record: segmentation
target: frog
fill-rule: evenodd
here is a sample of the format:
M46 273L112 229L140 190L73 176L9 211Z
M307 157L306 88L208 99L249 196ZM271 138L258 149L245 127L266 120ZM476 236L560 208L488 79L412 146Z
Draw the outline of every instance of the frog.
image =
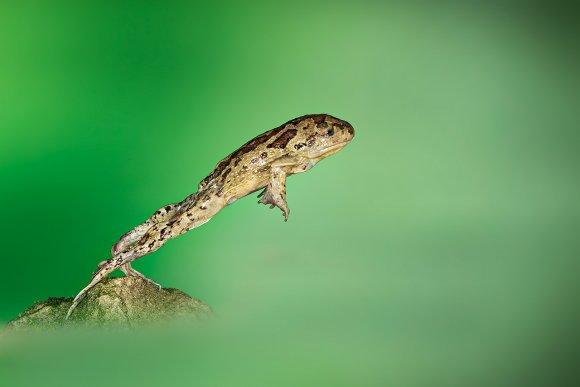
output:
M286 200L286 181L289 176L306 172L322 160L342 150L354 137L354 127L348 122L327 114L309 114L291 120L252 139L218 162L213 171L199 183L197 191L179 202L165 205L157 210L146 220L124 234L111 248L111 258L99 263L88 284L75 297L66 315L67 319L90 290L115 270L119 269L127 276L138 277L161 289L161 286L133 268L130 264L137 259L156 251L169 241L207 222L223 209L239 199L261 190L258 203L282 210L285 222L289 218L290 210Z

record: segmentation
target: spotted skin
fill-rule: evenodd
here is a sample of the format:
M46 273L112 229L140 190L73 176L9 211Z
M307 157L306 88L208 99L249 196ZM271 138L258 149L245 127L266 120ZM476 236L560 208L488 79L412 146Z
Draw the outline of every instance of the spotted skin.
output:
M88 291L114 270L121 269L127 276L137 276L160 286L131 267L131 262L161 248L167 241L207 222L223 208L241 198L261 189L259 203L280 208L286 221L290 211L286 201L286 178L291 175L306 172L321 160L339 151L351 141L354 136L354 128L347 122L326 114L315 114L299 117L254 138L220 161L211 173L199 183L197 192L187 197L181 202L164 206L155 211L150 218L126 233L111 247L111 258L100 263L90 282L75 298L67 314L67 319Z

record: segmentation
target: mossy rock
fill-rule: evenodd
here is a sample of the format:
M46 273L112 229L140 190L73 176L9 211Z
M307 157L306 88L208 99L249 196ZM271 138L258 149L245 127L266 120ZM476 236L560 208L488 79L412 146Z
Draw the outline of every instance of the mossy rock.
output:
M87 295L73 312L69 320L64 320L73 298L51 298L36 303L22 313L8 324L7 329L40 328L54 328L72 324L90 326L102 326L133 327L161 321L170 321L178 319L204 319L212 314L211 308L205 303L186 294L178 289L166 288L159 289L146 281L136 277L119 277L106 279L89 291Z

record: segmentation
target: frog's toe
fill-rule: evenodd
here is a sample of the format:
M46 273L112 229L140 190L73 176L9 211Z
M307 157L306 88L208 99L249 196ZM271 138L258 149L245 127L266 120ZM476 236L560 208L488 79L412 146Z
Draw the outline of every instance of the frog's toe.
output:
M261 193L257 196L262 198L257 202L260 204L269 205L270 209L277 207L282 211L286 222L290 211L287 204L284 199L283 194L277 197L273 195L266 189Z
M155 287L159 289L163 288L162 287L160 284L146 277L139 277L142 278L149 283Z
M268 189L266 187L258 196L258 198L262 198L258 201L258 203L267 205L270 204L270 208L273 208L276 204L273 197L270 193Z
M132 268L130 263L126 263L120 267L126 276L131 276L140 278L144 280L150 284L160 289L163 287L158 283L147 277L138 271L133 268Z

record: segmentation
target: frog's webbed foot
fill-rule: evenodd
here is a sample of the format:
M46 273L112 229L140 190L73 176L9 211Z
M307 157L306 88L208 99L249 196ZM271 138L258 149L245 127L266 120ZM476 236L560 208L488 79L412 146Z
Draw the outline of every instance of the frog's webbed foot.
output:
M274 168L272 172L271 180L267 186L257 197L262 198L257 202L266 205L270 204L270 208L277 207L281 209L284 215L285 221L287 221L290 211L286 201L286 182L285 184L286 174L279 168Z
M90 282L86 287L82 289L74 299L73 302L68 311L65 319L69 320L68 319L74 310L77 306L91 289L104 279L104 278L118 267L117 261L110 259L99 263L97 271L94 272Z
M160 289L163 287L158 283L150 279L138 271L133 268L132 267L130 262L121 266L120 268L126 276L131 276L140 278L146 281L156 287Z

